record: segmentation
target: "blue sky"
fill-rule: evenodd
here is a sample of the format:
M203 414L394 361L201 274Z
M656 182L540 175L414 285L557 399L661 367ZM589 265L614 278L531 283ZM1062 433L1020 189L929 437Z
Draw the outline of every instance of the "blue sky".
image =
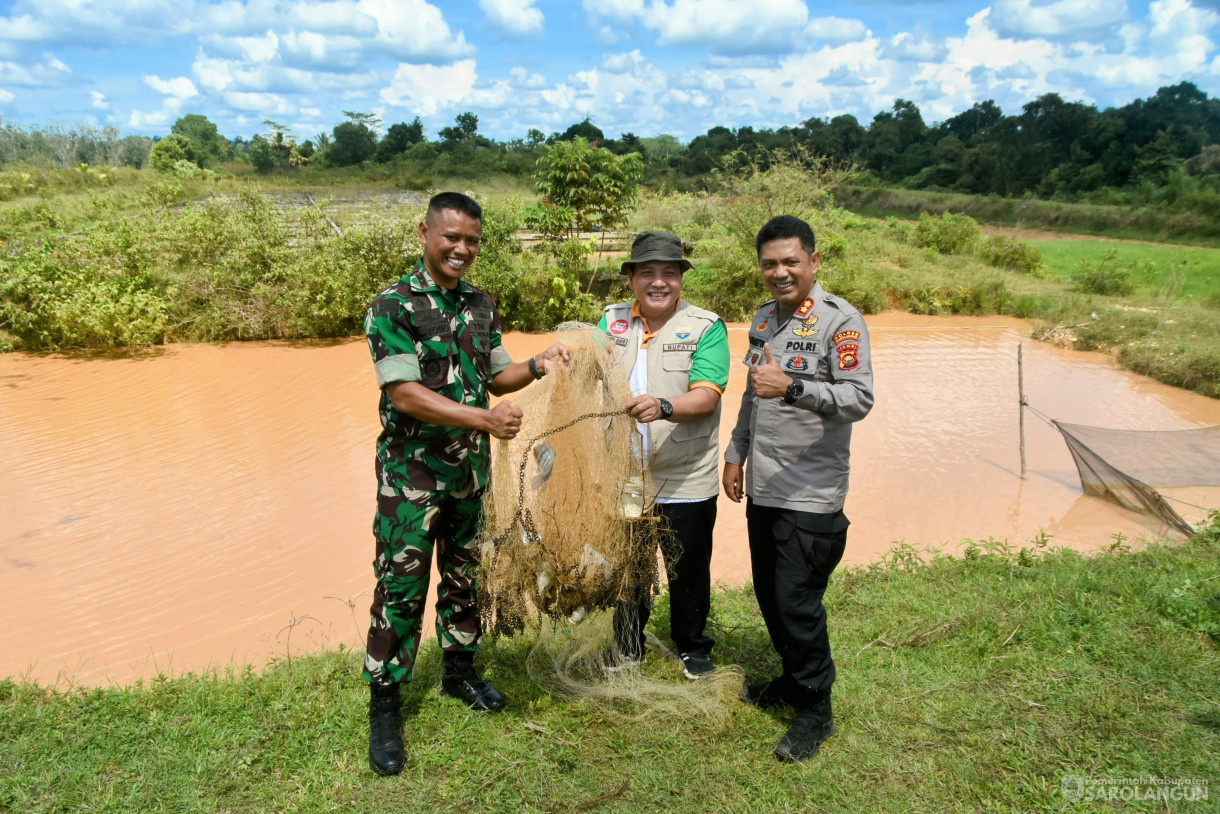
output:
M496 139L522 138L531 127L550 134L588 116L610 136L670 133L686 141L716 125L774 127L850 112L866 124L899 97L916 101L929 123L945 119L982 100L994 99L1007 114L1046 91L1105 108L1150 95L1162 86L1187 80L1220 97L1220 0L943 0L830 3L793 0L254 0L0 0L0 119L24 125L85 122L118 127L124 134L164 135L181 114L204 113L228 136L265 132L264 118L289 125L302 141L343 121L343 110L375 113L386 125L420 116L431 135L468 109L478 114L480 133Z

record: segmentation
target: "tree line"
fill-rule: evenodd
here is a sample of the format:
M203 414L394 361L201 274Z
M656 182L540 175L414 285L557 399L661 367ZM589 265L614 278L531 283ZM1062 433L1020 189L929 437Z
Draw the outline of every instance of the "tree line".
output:
M498 174L526 177L534 173L539 158L555 145L580 138L617 156L638 155L645 180L687 189L705 183L711 172L740 157L764 162L777 152L801 151L823 157L834 165L857 168L864 183L990 195L1084 200L1112 190L1151 189L1190 182L1213 192L1220 191L1220 101L1184 81L1121 107L1102 109L1047 93L1024 105L1019 113L1006 115L993 100L984 101L940 123L927 124L917 104L900 98L865 125L849 114L772 128L716 126L685 144L670 134L642 137L629 132L610 139L589 117L551 135L531 128L521 137L498 142L479 133L477 115L467 110L431 137L419 117L385 126L372 114L345 110L346 121L306 138L279 122L264 120L265 131L250 138L227 138L202 114L181 116L164 138L124 137L113 127L55 125L29 128L0 122L0 164L20 163L69 167L81 164L144 167L170 171L181 160L202 168L241 162L262 173L290 172L312 167L384 167L425 185L434 176L477 178Z

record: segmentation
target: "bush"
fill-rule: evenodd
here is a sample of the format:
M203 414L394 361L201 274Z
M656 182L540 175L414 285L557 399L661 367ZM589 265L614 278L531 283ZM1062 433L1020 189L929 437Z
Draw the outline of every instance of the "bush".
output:
M945 212L938 218L925 213L921 213L919 221L911 231L911 240L916 246L932 249L941 254L958 254L974 246L978 241L980 232L977 222L969 216Z
M1016 242L999 235L994 235L979 245L979 257L992 266L1009 269L1036 276L1045 276L1046 269L1042 261L1042 253L1038 247Z
M1103 255L1095 267L1090 267L1081 262L1076 279L1077 286L1082 292L1102 295L1119 296L1132 294L1135 287L1130 278L1130 270L1118 263L1116 251L1110 250Z

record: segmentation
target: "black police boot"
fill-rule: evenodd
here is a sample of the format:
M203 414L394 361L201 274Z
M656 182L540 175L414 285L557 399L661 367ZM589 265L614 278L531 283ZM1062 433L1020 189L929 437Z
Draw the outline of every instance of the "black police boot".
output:
M404 769L405 757L401 725L399 684L372 682L370 686L369 724L369 763L374 772L381 775L396 775Z
M806 760L816 754L822 742L834 733L834 723L829 689L811 694L796 706L796 719L775 747L775 755L779 760L787 762L798 762Z
M786 674L764 683L744 685L740 694L741 700L750 705L762 709L772 709L787 706L786 693L788 682Z
M466 651L445 652L443 656L443 674L441 686L441 694L461 700L473 709L481 711L500 711L505 705L505 698L493 687L481 679L474 665L472 652Z

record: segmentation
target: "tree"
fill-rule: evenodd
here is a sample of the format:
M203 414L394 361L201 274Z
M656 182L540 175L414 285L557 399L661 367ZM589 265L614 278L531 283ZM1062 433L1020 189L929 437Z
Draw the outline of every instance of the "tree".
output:
M258 173L267 174L273 171L278 165L278 158L272 145L260 135L256 135L252 140L248 152L248 158Z
M604 141L605 137L603 131L591 122L591 118L587 117L579 123L571 125L560 135L558 140L567 141L571 141L578 137L582 137L591 143L596 143Z
M456 116L455 126L443 128L439 134L446 142L457 143L473 141L477 137L478 123L477 114L467 111Z
M159 172L170 172L179 160L197 163L190 141L184 135L172 134L157 142L152 148L149 157L149 163L153 169Z
M603 231L623 224L638 198L643 169L642 159L635 153L619 156L604 148L591 146L585 138L578 136L572 141L558 141L549 147L539 160L536 174L537 188L550 205L569 208L574 214L571 231L587 231L599 226Z
M376 136L367 124L348 121L335 127L332 131L333 137L332 144L327 153L327 159L333 166L348 166L358 164L372 157L377 149Z
M191 145L197 163L201 166L209 159L219 161L231 157L231 149L226 139L219 134L217 126L201 114L189 114L178 119L171 128L171 133L185 137Z
M413 145L425 141L424 128L420 119L417 115L411 123L398 123L391 126L378 144L375 154L375 160L382 164L403 153Z

